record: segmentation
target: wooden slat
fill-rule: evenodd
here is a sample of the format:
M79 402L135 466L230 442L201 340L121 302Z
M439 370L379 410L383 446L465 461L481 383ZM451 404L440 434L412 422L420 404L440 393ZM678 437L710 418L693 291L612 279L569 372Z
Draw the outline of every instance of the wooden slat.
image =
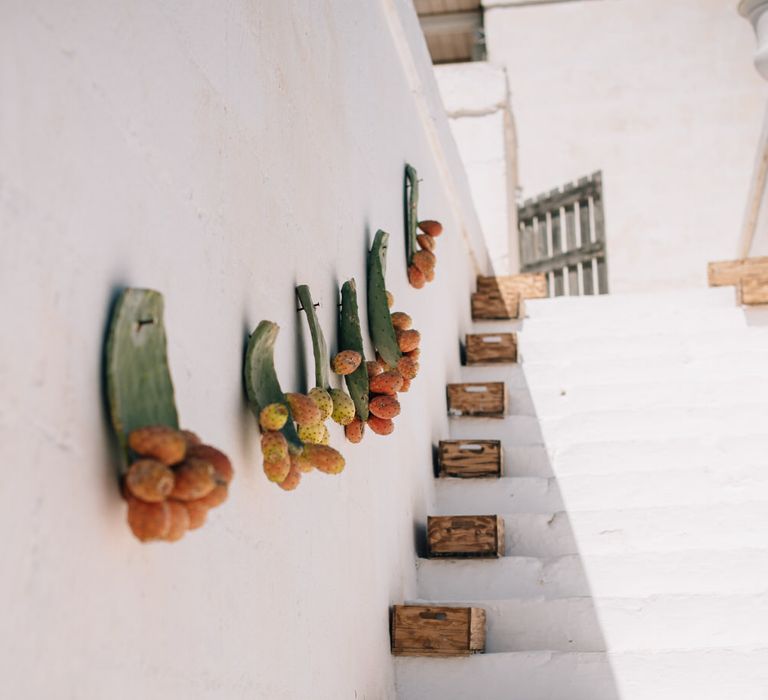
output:
M608 294L608 284L607 267L605 258L599 258L596 260L597 264L598 290L598 294Z
M504 555L504 520L498 515L477 515L475 516L429 516L427 524L427 551L429 557L450 557L454 558L487 557L497 558Z
M604 245L601 241L596 243L591 243L576 250L563 253L548 259L532 263L526 266L528 272L547 271L553 269L558 269L596 258L604 258Z
M499 334L467 334L466 339L466 365L472 365L502 363L517 363L517 338L515 333L501 333Z
M544 273L521 273L523 274L496 276L478 276L476 283L478 293L517 293L524 299L535 299L547 297L546 277Z
M448 413L455 416L469 416L502 418L506 412L506 390L503 382L489 382L487 383L464 383L448 384L447 389Z
M594 295L594 287L593 264L592 260L587 260L582 263L582 269L583 291L584 295Z
M539 211L549 209L549 210L570 205L577 201L586 200L591 196L598 195L601 191L601 173L596 173L588 178L582 178L575 187L566 186L563 190L557 189L541 195L533 199L526 200L518 210L518 220L526 220L536 215Z
M434 606L397 605L393 607L391 637L393 655L430 656L464 656L485 650L485 611L481 608Z
M503 467L503 454L500 440L449 440L439 442L438 457L439 477L474 478L497 478L501 476Z
M745 275L760 274L768 274L768 257L755 257L735 260L712 262L708 264L708 278L709 286L738 286L741 280Z
M740 281L739 290L739 297L742 304L747 305L763 305L768 304L768 274L749 274L743 276Z
M520 295L513 292L500 291L500 293L473 293L471 299L472 318L475 320L499 320L518 319L520 312Z

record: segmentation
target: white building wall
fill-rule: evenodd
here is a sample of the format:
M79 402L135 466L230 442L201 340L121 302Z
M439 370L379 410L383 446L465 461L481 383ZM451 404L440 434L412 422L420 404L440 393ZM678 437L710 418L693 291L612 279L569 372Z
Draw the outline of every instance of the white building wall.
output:
M736 3L720 0L595 0L519 6L498 0L486 0L485 22L489 61L507 68L518 135L520 184L526 198L598 170L603 170L610 284L612 292L704 285L707 261L737 257L743 213L763 116L766 87L752 66L754 42L750 25L737 13Z
M415 15L406 0L365 3L267 2L160 2L10 0L0 6L0 301L5 326L0 357L0 448L5 475L0 485L2 631L0 696L32 700L52 698L237 698L290 700L393 697L387 607L414 594L414 551L432 499L432 443L446 434L444 383L458 378L458 339L469 324L469 283L488 266L463 173L444 117ZM366 247L379 226L392 233L387 284L423 333L423 371L407 396L393 437L372 436L359 446L344 445L340 428L331 433L349 461L341 477L310 474L297 492L283 493L263 477L256 422L243 403L241 367L245 334L265 317L281 324L277 365L285 387L300 390L306 370L298 356L295 283L309 283L333 350L338 283L354 276L364 288ZM114 475L114 454L102 399L100 364L107 314L113 294L124 285L154 287L165 294L170 360L182 422L230 455L237 469L229 502L211 514L208 524L178 543L142 545L130 535ZM406 160L420 171L422 217L443 219L447 232L439 239L437 281L419 293L406 285L402 188Z

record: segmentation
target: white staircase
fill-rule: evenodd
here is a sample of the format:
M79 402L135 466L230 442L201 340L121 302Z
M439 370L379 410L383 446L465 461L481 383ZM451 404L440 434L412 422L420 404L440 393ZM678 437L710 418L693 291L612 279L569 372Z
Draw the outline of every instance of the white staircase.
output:
M477 605L487 609L487 653L465 658L396 658L399 700L768 700L768 325L750 325L731 287L691 292L528 301L524 323L486 322L476 324L475 332L518 330L522 365L464 368L463 382L505 380L510 398L510 415L503 420L456 418L451 421L451 438L501 439L505 454L505 477L495 480L440 479L437 483L437 515L503 514L506 528L506 556L497 560L422 560L418 561L419 601Z

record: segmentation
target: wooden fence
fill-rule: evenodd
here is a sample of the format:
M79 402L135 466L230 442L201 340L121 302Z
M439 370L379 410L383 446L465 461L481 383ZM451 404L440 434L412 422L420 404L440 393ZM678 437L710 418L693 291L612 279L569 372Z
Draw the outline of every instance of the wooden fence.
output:
M606 294L608 290L602 183L601 171L527 201L518 208L521 272L542 272L547 274L549 296Z

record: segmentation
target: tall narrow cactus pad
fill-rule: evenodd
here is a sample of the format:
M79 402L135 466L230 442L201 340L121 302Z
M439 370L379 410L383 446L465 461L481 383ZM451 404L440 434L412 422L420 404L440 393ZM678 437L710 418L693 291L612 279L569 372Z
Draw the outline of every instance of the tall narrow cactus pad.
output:
M353 279L343 283L341 291L341 305L339 329L339 350L355 350L364 359L365 355L358 307L355 280ZM364 360L355 371L345 376L347 387L355 405L357 416L364 421L368 419L369 384L366 364Z
M308 285L300 285L295 289L301 305L301 309L305 312L311 336L315 367L315 386L325 389L329 388L329 357L326 342L320 325L317 316Z
M268 321L262 321L251 335L247 344L244 367L244 380L248 401L251 409L258 418L261 409L272 403L281 403L289 408L279 382L274 365L274 348L279 330L278 324ZM297 434L293 421L289 419L282 430L291 451L297 453L301 452L303 445Z
M163 297L158 291L128 288L122 292L113 309L106 344L105 370L107 396L111 421L124 455L123 469L127 468L128 460L127 437L134 429L150 425L164 425L178 429L178 418L168 361L166 336L163 320Z
M404 190L404 211L406 243L406 256L408 266L412 263L414 254L418 249L417 245L418 225L418 216L417 212L418 202L418 181L416 169L407 163L405 167Z
M380 229L376 234L368 255L368 312L369 330L374 346L386 363L393 367L397 365L401 355L390 314L387 300L385 283L386 257L389 235Z

